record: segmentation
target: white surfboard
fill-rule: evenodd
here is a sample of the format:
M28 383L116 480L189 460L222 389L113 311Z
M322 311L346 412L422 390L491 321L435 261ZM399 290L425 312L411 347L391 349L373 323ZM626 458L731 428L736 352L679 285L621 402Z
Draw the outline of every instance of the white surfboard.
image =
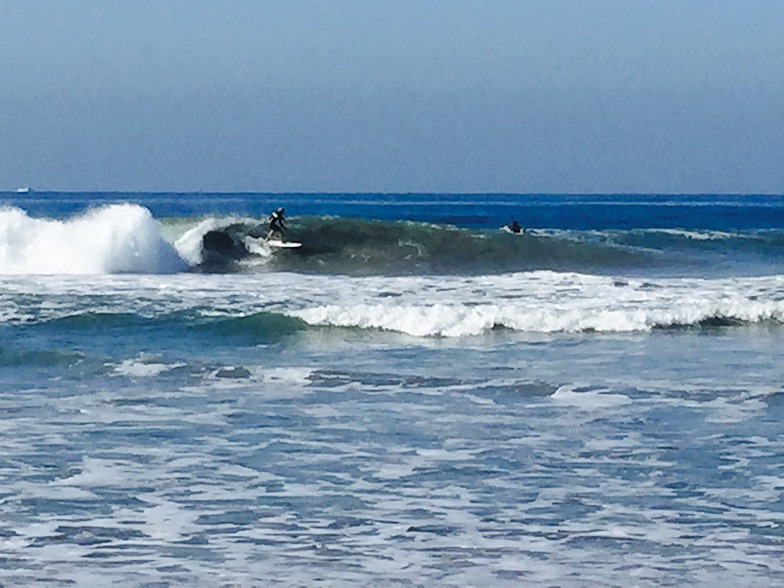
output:
M261 238L255 238L248 236L246 236L243 241L248 252L252 254L264 257L268 257L273 254L273 248L296 248L301 246L303 244L296 242L283 242L279 240L268 240Z

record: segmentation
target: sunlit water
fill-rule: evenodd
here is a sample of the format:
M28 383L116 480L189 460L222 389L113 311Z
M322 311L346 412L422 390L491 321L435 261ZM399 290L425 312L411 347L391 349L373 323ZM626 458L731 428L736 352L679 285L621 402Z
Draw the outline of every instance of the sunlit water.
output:
M784 391L782 387L784 284L776 272L664 271L559 272L543 270L481 275L356 276L283 272L60 275L0 275L0 583L5 585L236 586L272 585L605 586L776 586L784 583Z

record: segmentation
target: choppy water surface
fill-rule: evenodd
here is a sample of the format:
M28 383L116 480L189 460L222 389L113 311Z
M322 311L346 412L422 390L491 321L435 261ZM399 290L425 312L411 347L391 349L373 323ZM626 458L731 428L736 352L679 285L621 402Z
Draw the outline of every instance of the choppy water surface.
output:
M17 269L0 275L0 583L4 585L239 586L271 585L606 586L776 586L784 583L784 388L784 281L777 269L777 228L640 227L575 230L566 225L522 238L481 227L413 225L380 196L387 220L347 221L338 232L296 260L234 258L216 274L198 264L199 236L218 227L240 237L252 224L219 217L158 220L137 207L101 208L73 219L37 218L7 208L0 257ZM491 271L459 263L460 251L429 258L425 251L450 231L481 261L510 238L520 250ZM324 230L326 214L341 212L325 198L302 218L304 235ZM645 205L686 218L694 211L652 197ZM60 242L62 271L46 271L53 259L40 245ZM569 269L553 253L576 252ZM430 202L440 216L449 215L448 203ZM515 267L520 257L540 263L543 267ZM360 250L374 262L367 272L358 260ZM600 216L612 202L601 198L593 211ZM82 232L94 240L76 246ZM729 196L720 205L739 208ZM744 217L751 225L758 207ZM63 197L60 206L80 204Z

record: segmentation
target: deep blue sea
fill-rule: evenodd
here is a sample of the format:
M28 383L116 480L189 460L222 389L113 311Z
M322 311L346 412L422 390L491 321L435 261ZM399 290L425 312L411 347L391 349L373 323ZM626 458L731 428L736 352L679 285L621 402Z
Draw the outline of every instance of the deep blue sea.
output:
M782 586L784 579L784 197L767 195L243 194L53 193L0 193L0 585L7 586ZM288 239L303 245L283 250L266 242L268 214L285 206ZM507 229L514 219L525 229L518 234Z

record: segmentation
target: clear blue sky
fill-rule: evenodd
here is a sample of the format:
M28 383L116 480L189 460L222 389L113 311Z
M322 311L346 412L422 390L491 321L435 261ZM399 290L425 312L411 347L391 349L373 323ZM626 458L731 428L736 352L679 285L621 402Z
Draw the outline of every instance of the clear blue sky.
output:
M43 190L431 192L784 192L784 2L775 0L133 0L0 0L0 190L26 185Z

